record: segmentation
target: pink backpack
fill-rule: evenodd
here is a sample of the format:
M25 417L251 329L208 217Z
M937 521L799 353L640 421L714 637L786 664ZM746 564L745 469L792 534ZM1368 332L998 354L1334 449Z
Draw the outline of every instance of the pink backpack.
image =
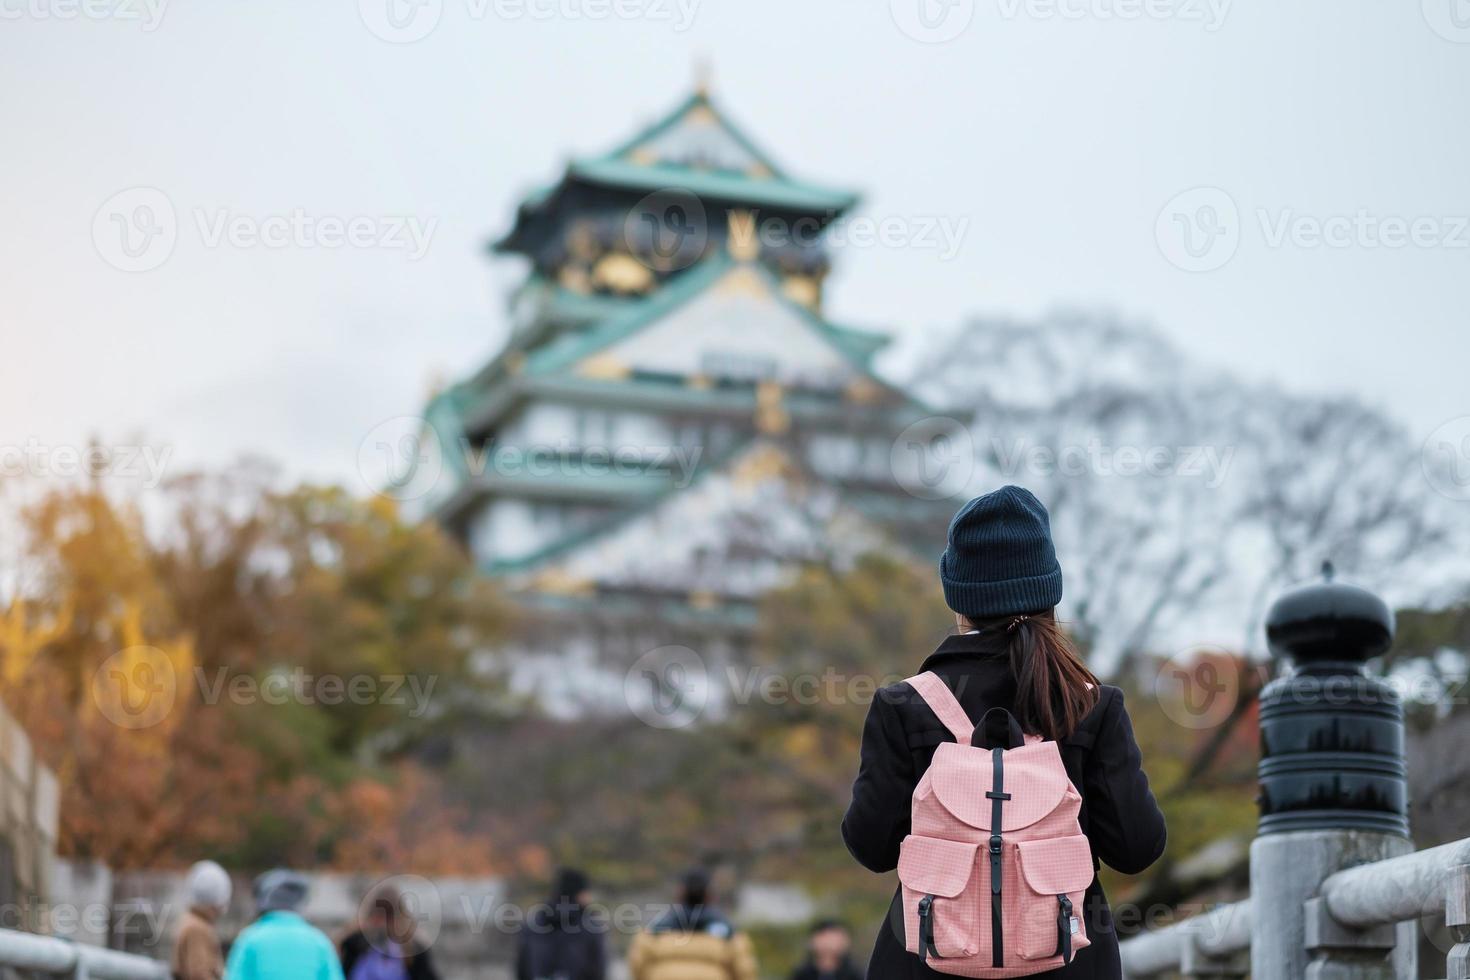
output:
M1018 977L1056 969L1070 962L1074 953L1089 944L1081 916L1083 893L1095 876L1090 846L1077 821L1082 797L1067 778L1057 743L1023 735L1014 717L1003 708L991 709L976 727L940 676L927 672L907 680L957 739L939 745L912 798L912 833L903 842L897 871L901 882L907 948L940 973L983 978ZM972 745L972 734L995 748Z

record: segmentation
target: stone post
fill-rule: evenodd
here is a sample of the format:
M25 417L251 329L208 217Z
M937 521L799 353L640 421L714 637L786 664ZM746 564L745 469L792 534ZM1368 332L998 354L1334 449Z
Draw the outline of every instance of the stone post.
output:
M1408 980L1416 974L1415 923L1359 932L1338 927L1319 903L1309 906L1324 878L1343 868L1411 852L1408 830L1403 745L1403 712L1397 694L1386 684L1365 674L1363 662L1386 651L1393 641L1393 615L1381 599L1361 589L1331 581L1330 565L1322 582L1291 590L1278 599L1268 615L1267 634L1272 654L1288 668L1260 694L1259 832L1250 850L1250 874L1254 921L1251 948L1252 980Z

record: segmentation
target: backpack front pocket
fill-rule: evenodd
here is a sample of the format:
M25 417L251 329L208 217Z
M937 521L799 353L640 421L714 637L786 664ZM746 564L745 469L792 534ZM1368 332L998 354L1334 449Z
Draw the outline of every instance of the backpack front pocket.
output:
M1082 903L1084 894L1094 877L1091 849L1086 836L1074 836L1018 842L1017 853L1021 882L1015 913L1018 949L1021 958L1033 960L1062 956L1065 963L1076 950L1089 944L1082 922Z
M901 845L898 874L902 886L907 949L925 959L971 957L980 951L980 910L977 896L967 890L975 867L978 844L910 835Z

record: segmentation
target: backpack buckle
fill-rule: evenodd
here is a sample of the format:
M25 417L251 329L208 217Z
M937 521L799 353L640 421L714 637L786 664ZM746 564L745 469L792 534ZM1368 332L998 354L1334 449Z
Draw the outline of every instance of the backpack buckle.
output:
M992 834L989 839L989 852L993 855L1001 854L1002 838L999 834Z

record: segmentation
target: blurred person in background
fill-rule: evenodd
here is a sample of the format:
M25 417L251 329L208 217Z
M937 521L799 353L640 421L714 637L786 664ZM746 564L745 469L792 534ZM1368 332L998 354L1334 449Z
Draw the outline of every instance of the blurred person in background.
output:
M232 895L232 882L227 872L214 861L201 861L194 865L187 876L186 887L189 906L179 925L171 961L171 970L176 980L220 980L224 973L224 959L216 922L228 908Z
M516 974L517 980L604 980L606 973L605 936L588 921L586 913L590 898L590 882L586 873L574 868L565 868L558 872L547 904L535 910L520 932Z
M344 980L336 948L325 934L307 922L297 911L306 898L308 885L304 877L290 870L277 869L257 877L253 888L258 918L240 934L231 948L226 967L225 980Z
M740 932L713 906L710 873L703 869L694 869L683 875L678 904L658 918L647 931L635 937L627 959L633 980L756 980L759 972L749 938Z
M862 973L850 963L851 936L846 926L839 922L829 920L816 923L810 932L808 944L808 959L791 975L791 980L862 980Z
M382 883L370 891L365 898L359 917L359 928L347 936L340 945L342 969L347 980L439 980L432 964L428 947L417 939L417 923L406 906L403 895L389 883Z

